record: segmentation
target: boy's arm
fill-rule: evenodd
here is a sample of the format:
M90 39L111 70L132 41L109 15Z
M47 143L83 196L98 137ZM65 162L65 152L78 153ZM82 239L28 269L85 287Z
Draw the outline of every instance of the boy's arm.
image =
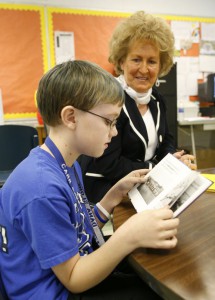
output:
M70 291L74 293L79 293L87 290L104 280L113 270L119 263L125 257L134 250L140 247L160 248L167 249L172 248L177 244L177 240L175 236L177 232L177 227L179 223L178 219L173 219L173 213L168 207L156 210L148 210L134 215L130 218L120 227L114 233L105 244L91 254L81 257L78 254L65 262L58 265L52 268L53 271L65 287Z

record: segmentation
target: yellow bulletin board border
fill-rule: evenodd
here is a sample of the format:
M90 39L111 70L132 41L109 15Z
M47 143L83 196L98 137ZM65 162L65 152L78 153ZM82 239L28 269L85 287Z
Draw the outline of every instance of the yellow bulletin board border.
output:
M29 5L15 4L0 4L0 9L18 10L27 10L25 11L29 10L38 11L40 9L42 9L42 7L37 6L33 5Z
M45 27L46 29L45 20L44 7L40 6L31 5L13 4L0 4L0 9L11 10L31 11L35 11L39 12L40 16L40 22L41 42L43 63L43 67L44 73L48 70L48 50L47 45L46 32ZM5 120L12 119L33 118L37 117L35 112L30 112L28 113L9 113L4 114L4 118Z
M31 113L16 113L4 114L4 118L5 120L18 119L23 119L36 118L37 114L33 112Z
M215 18L203 17L198 17L182 16L170 15L166 15L154 14L157 16L162 17L167 20L172 21L185 21L198 22L205 23L203 22L207 23L207 22L211 23L215 23Z
M64 14L70 13L84 15L89 15L102 16L119 17L127 17L131 15L132 13L113 12L107 11L102 11L90 10L78 9L66 8L48 7L49 12L52 13L66 13Z

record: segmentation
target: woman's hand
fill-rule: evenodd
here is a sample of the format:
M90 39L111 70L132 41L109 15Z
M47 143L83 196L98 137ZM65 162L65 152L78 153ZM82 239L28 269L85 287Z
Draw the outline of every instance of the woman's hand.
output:
M136 184L145 182L145 178L144 180L145 175L149 172L149 169L140 169L131 172L116 183L106 194L100 202L105 208L109 213L111 213L114 207L118 205L124 198L127 198L127 194L130 189Z
M195 162L195 157L192 155L188 154L184 154L184 150L183 150L176 152L172 155L174 156L180 160L185 164L192 170L196 170L197 168L197 166Z

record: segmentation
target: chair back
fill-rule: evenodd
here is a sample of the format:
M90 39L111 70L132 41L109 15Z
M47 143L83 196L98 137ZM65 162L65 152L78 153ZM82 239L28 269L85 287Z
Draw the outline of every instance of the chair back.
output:
M35 148L39 144L38 139L38 134L37 129L31 126L19 125L0 125L0 182L4 183L7 178L12 171L23 159L27 157L31 149Z
M0 300L8 300L8 298L5 291L1 277L1 272L0 275Z

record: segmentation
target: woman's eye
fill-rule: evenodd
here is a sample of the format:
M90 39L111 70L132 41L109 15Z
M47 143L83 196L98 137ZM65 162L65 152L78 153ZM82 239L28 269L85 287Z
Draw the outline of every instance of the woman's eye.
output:
M152 60L148 62L151 64L157 64L157 61Z
M136 63L140 62L140 59L139 58L135 58L131 60Z

